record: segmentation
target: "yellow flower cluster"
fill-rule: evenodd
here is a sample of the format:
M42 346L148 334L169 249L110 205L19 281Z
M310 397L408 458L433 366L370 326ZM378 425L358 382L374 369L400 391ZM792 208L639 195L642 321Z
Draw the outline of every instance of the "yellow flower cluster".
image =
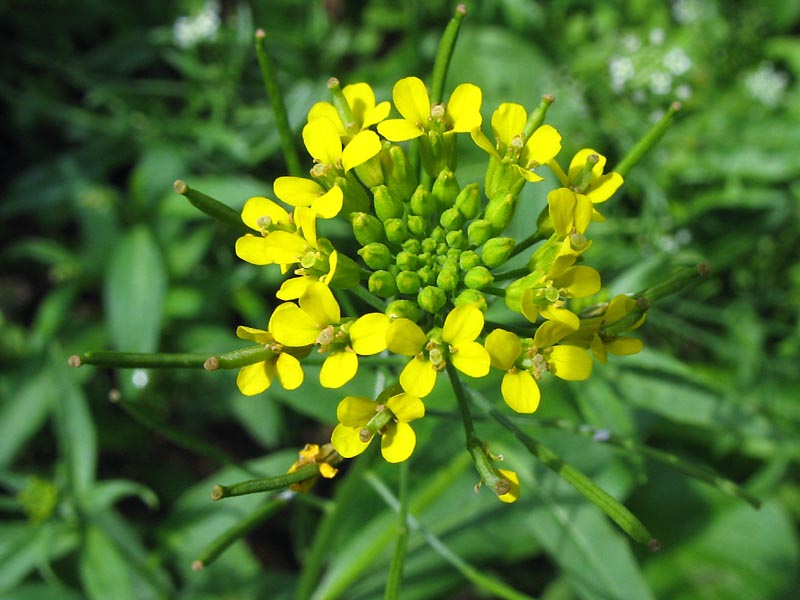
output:
M488 375L492 367L503 372L500 394L512 410L532 414L541 402L538 382L547 372L569 381L585 380L592 371L592 356L604 363L608 353L631 354L642 349L639 339L603 333L634 310L634 300L623 295L578 314L572 310L572 299L587 299L602 290L599 272L579 263L591 245L586 233L591 222L604 220L594 206L609 199L623 182L618 173L604 173L606 159L592 148L578 151L565 172L555 160L561 149L561 134L543 122L549 101L530 114L520 104L502 103L491 116L491 138L482 131L481 88L467 83L457 86L447 102L433 104L422 80L411 76L395 83L392 102L401 118L390 118L390 102L377 103L373 89L364 82L340 88L337 80L328 82L334 101L314 104L303 129L304 144L314 162L310 178L280 177L274 183L274 193L292 212L267 197L250 198L242 209L242 221L254 231L236 241L236 254L253 265L278 264L283 273L291 272L276 295L281 302L273 311L266 331L240 326L237 335L268 348L270 359L243 367L236 382L244 395L262 393L276 377L284 389L295 389L303 383L302 360L314 350L326 356L319 374L321 386L338 389L356 376L360 358L385 352L410 357L393 383L376 400L348 395L339 404L331 443L341 457L358 456L378 434L384 458L391 463L407 460L417 441L410 423L425 416L424 398L433 390L439 373L449 366L474 379ZM526 241L502 235L514 216L522 186L543 181L540 168L549 167L562 186L547 193L547 203ZM456 178L458 134L465 134L489 155L485 180L462 186ZM377 310L359 315L343 316L333 290L353 291ZM317 234L318 220L344 219L352 226L353 240L334 242ZM484 311L501 297L510 311L506 327L484 321ZM512 502L520 493L516 473L499 470L511 486L499 499ZM510 259L533 247L524 268L501 270ZM420 161L409 160L405 143L412 139Z

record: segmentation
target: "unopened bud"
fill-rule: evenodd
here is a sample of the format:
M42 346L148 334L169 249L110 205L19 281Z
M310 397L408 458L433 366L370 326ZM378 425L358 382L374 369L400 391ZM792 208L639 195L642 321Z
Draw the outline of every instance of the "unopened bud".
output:
M482 203L480 188L479 184L475 183L469 184L460 191L455 201L455 206L462 215L468 220L473 219L479 214Z
M385 221L384 224L384 231L389 242L400 245L409 238L409 233L405 222L398 218L393 218Z
M381 242L385 240L383 224L372 215L364 212L351 213L350 218L355 238L362 246L375 242Z
M419 240L413 238L409 238L409 239L402 243L403 250L407 251L412 254L417 255L422 252L422 248L421 244Z
M419 265L417 254L404 250L397 254L395 265L402 270L416 270Z
M431 193L436 203L440 210L444 210L453 206L460 190L460 187L452 171L445 167L436 178L433 184Z
M494 279L490 271L486 267L480 266L476 266L469 270L464 277L464 282L467 288L479 290L493 283Z
M417 301L420 307L431 313L436 313L446 304L446 295L444 290L434 286L427 286L420 290L417 296Z
M490 269L498 266L507 261L516 245L515 239L508 237L498 237L487 240L481 251L481 258L484 265Z
M358 253L369 267L374 270L386 269L392 262L392 255L390 250L385 244L374 242L364 246L358 250Z
M460 250L466 249L468 244L467 237L461 229L455 231L451 231L446 234L446 243L449 249L448 252L453 249Z
M428 219L418 215L409 215L406 221L409 232L417 238L422 239L428 235L429 229Z
M415 294L419 291L421 284L420 278L415 271L404 270L399 272L395 278L398 292L404 294Z
M459 281L459 273L457 265L454 261L446 260L443 264L441 269L437 277L436 282L438 287L447 292L455 290Z
M492 199L487 205L485 213L485 219L491 223L494 233L498 233L504 230L513 217L515 210L517 197L513 194L509 193Z
M393 196L385 185L379 185L371 190L373 195L374 201L375 214L381 221L385 222L389 219L395 218L399 218L403 216L404 208L402 201Z
M421 241L421 248L422 252L432 254L436 252L436 248L438 244L438 242L432 238L427 238Z
M407 199L411 197L417 185L417 180L415 172L411 166L402 148L392 143L388 148L384 147L383 151L379 155L385 183L391 193L396 197L402 199Z
M464 218L463 216L456 207L451 207L443 211L440 217L440 223L443 228L448 231L460 230L460 229L464 223Z
M493 234L492 224L488 221L484 219L480 219L472 222L468 227L468 240L471 246L479 246L485 243Z
M454 305L459 306L463 304L475 304L483 313L489 308L486 300L484 294L477 290L473 289L468 289L463 291L454 299Z
M431 285L435 282L436 278L436 274L431 266L427 264L416 271L418 275L423 286L424 285Z
M363 163L355 167L354 170L360 180L366 187L371 188L383 185L384 183L384 178L379 157L377 154Z
M481 260L479 256L476 252L471 250L468 250L461 253L459 259L460 267L462 271L467 271L476 266L481 265Z
M371 274L368 281L368 288L370 292L380 297L385 298L391 297L397 293L397 289L395 279L388 271L380 270Z
M400 299L391 302L386 308L385 313L390 319L405 318L415 322L419 319L419 308L414 301L404 299Z
M417 215L424 216L428 216L434 213L437 207L435 201L432 197L430 191L421 186L419 186L412 195L410 201L410 207L412 212Z
M348 173L346 177L336 177L334 183L343 191L343 206L340 214L347 216L354 212L367 212L370 207L370 200L365 189L361 183L356 179L352 173Z
M446 232L441 226L437 226L433 228L430 236L437 244L445 242Z

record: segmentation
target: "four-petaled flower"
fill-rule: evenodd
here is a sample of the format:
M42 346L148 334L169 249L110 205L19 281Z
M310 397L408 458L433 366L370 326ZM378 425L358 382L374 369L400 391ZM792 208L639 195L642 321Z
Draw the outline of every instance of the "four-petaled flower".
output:
M337 417L339 421L332 434L331 442L336 450L342 457L351 458L360 454L367 448L375 434L381 435L381 452L386 462L395 463L404 461L410 457L416 444L416 435L408 422L424 417L425 407L420 398L412 394L405 392L390 397L386 403L378 403L365 397L347 396L337 406Z
M239 338L249 340L268 347L274 353L271 357L264 361L242 367L238 374L236 382L238 387L242 394L249 396L255 395L263 392L269 388L273 380L277 378L283 389L294 390L302 384L304 376L300 362L295 356L283 351L281 344L276 343L274 336L268 331L242 326L238 326L236 333Z
M345 123L334 104L327 102L319 102L313 105L308 114L307 120L310 122L320 118L328 118L335 124L345 146L361 132L383 121L388 115L391 109L390 103L386 101L376 104L374 92L369 84L363 83L349 84L340 90L352 115L352 121ZM329 82L329 87L333 82L338 88L338 81Z

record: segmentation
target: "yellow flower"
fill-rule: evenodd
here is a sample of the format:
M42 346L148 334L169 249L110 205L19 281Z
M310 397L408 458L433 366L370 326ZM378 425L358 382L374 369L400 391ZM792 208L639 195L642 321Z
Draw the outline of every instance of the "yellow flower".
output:
M393 88L393 103L403 118L386 120L378 124L378 132L390 141L397 142L413 139L431 131L446 135L469 132L481 123L480 107L482 99L481 89L473 84L464 83L456 87L446 104L432 105L424 84L418 77L408 77L398 81Z
M586 351L581 347L558 343L576 330L559 321L547 321L538 328L533 339L520 339L517 335L502 329L493 330L486 338L486 348L491 358L491 366L506 372L501 383L501 393L506 403L515 411L521 413L533 413L538 408L540 400L540 391L536 382L548 370L563 380L576 381L585 380L591 374L592 362Z
M335 124L344 144L348 143L360 132L383 121L389 114L391 107L387 100L376 105L375 94L371 87L366 83L358 83L345 86L341 91L353 115L353 122L344 124L341 117L334 104L327 102L319 102L313 105L306 118L309 122L321 118L328 118Z
M328 388L338 388L352 379L358 371L358 356L374 355L386 349L386 331L389 326L389 318L381 313L370 313L353 320L342 322L340 309L330 289L322 282L310 281L299 299L299 306L291 302L283 303L276 308L270 320L270 329L278 342L291 346L319 345L319 352L330 352L320 371L320 384Z
M333 465L338 463L341 459L329 443L322 446L308 443L304 447L298 454L298 459L289 469L286 473L291 473L308 464L319 464L319 475L328 479L334 478L338 471ZM300 482L291 484L290 489L297 492L306 492L313 486L317 479L317 475Z
M519 498L521 493L520 488L519 479L516 472L503 469L498 469L498 473L508 480L510 484L510 490L504 494L498 496L498 499L506 503L513 503Z
M413 452L416 442L416 435L408 422L424 417L425 411L424 405L418 396L406 392L392 396L384 405L363 397L346 396L337 407L337 417L340 423L334 428L331 440L333 446L342 457L351 458L360 454L366 449L376 433L381 435L381 452L386 462L395 463L405 461Z
M239 371L236 383L242 394L249 396L255 395L263 392L270 387L272 382L276 377L284 389L291 390L295 389L302 384L304 377L300 363L296 357L283 351L283 347L275 341L274 336L268 331L243 326L239 326L236 331L237 337L268 346L275 353L272 357L265 361L245 366Z
M563 187L551 191L547 197L550 220L556 233L562 238L575 234L584 234L592 218L593 206L591 201L586 195L576 193L569 189Z
M447 362L451 362L455 368L472 377L483 377L488 373L490 365L489 355L486 350L480 343L475 341L483 329L484 321L482 312L473 304L463 304L452 310L447 316L442 331L435 329L427 336L417 324L407 318L400 318L393 321L386 332L387 348L392 352L414 357L404 368L400 376L400 383L404 390L419 397L427 396L434 387L438 373L446 367Z
M608 352L617 355L630 355L638 353L643 349L643 340L627 336L617 335L610 337L601 336L599 330L604 326L618 321L630 313L635 307L636 301L628 295L617 295L606 306L604 314L600 317L581 320L581 330L591 335L591 341L589 347L597 360L602 363L606 363ZM632 331L638 329L644 322L647 315L644 315L626 331Z
M590 148L584 148L576 153L572 159L569 166L567 176L572 187L578 192L586 195L594 204L601 203L609 199L623 183L623 179L621 175L615 172L603 174L606 162L606 157ZM598 159L590 171L586 174L587 158L592 155L596 155ZM588 177L583 177L584 173Z
M315 162L324 165L329 165L339 170L347 171L364 163L379 153L382 147L378 135L370 130L364 130L358 133L347 145L343 146L336 123L327 117L321 117L307 123L302 132L302 136L306 147Z
M534 172L535 168L554 159L561 148L561 135L550 125L539 126L526 140L525 129L528 117L524 106L514 103L502 103L493 113L491 124L495 143L491 142L479 126L471 131L471 137L476 144L497 160L510 162L516 172L530 182L541 181L543 178Z
M310 207L317 216L324 219L331 219L340 213L343 203L343 192L338 186L334 186L327 190L318 183L312 180L300 177L282 176L275 180L273 187L276 196L285 203L295 207Z

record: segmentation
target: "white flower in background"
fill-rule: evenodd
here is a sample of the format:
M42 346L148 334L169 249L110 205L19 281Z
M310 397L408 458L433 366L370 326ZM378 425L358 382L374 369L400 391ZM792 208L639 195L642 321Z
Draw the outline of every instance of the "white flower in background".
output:
M762 63L759 67L746 74L744 78L744 85L748 95L765 105L769 107L776 107L781 101L789 82L788 76L785 72L777 70L773 64L769 63Z
M673 75L681 75L687 72L692 67L692 60L683 49L679 47L676 47L671 49L663 56L662 63Z
M616 92L621 91L624 87L625 83L634 77L635 73L635 69L633 61L630 57L613 57L609 62L609 71L611 78L612 89Z
M660 45L665 41L666 37L666 32L661 28L655 28L650 31L649 36L649 41L654 45Z
M656 95L665 95L670 93L672 84L672 75L665 72L655 72L650 75L649 80L649 86L652 93Z
M688 25L696 23L714 16L715 11L715 7L709 3L702 0L675 0L671 3L672 15L676 22L682 25Z
M209 0L204 6L200 12L193 16L182 16L177 18L173 27L173 41L179 48L191 48L205 41L210 41L215 39L221 22L219 13L220 7L218 0Z
M634 53L641 49L641 39L636 35L632 33L629 33L624 35L621 41L623 48L629 52Z
M692 88L687 84L681 84L675 88L675 95L677 99L682 100L688 100L692 95Z

